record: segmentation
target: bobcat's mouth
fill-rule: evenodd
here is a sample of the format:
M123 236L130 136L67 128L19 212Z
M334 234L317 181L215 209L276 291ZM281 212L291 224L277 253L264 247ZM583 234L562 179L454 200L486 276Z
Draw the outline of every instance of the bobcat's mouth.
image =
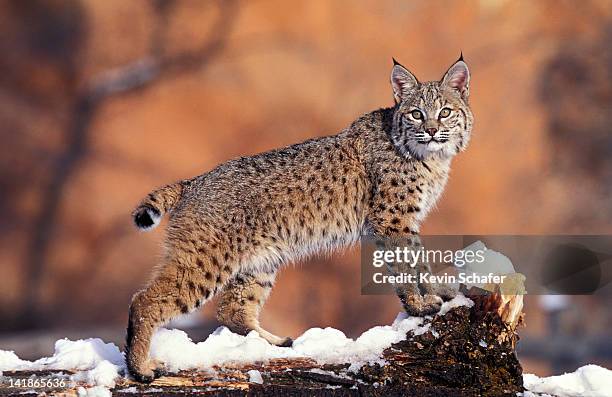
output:
M428 145L432 143L438 143L440 144L444 143L448 141L448 139L444 138L436 139L438 138L432 138L426 142L424 143Z
M416 139L416 142L423 145L428 145L434 143L442 144L448 142L449 138L445 137L438 137L440 138L433 137L429 137L429 139L428 139L424 137L420 137Z

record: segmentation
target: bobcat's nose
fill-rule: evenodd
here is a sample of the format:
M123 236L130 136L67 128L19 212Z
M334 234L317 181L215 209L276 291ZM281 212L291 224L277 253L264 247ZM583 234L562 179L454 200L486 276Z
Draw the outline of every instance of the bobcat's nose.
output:
M432 137L434 137L438 130L437 128L431 127L430 128L426 128L426 133L430 135Z

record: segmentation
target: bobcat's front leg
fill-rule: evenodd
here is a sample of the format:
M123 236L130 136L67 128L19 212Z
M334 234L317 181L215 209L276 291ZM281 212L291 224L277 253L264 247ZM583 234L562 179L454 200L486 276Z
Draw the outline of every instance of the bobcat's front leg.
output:
M445 283L429 280L429 276L433 275L430 265L426 260L420 260L414 265L417 270L418 283L420 291L422 291L425 296L434 296L439 298L444 301L447 301L453 298L457 295L457 290ZM414 235L409 238L408 246L412 250L417 250L424 248L419 236L418 235ZM420 274L425 274L424 280L421 280ZM429 282L425 282L426 279Z
M419 283L420 289L427 295L434 295L440 297L442 300L447 301L453 299L457 295L458 291L457 289L445 283L437 282L425 282ZM432 274L431 268L428 262L420 262L417 266L419 270L419 273L426 273L430 275Z
M420 251L421 245L418 233L421 217L417 214L421 212L419 195L422 191L417 184L420 178L427 178L420 174L415 164L406 163L392 172L387 169L380 170L380 177L374 181L375 185L367 217L367 226L376 238L380 239L386 250L404 249L406 246L409 250ZM410 263L395 261L386 265L391 275L399 275L405 273L412 276L408 283L394 284L394 289L408 314L418 316L434 314L439 311L443 300L431 291L420 291L419 286L419 263L414 263L415 256L410 255Z
M402 304L404 309L409 315L418 316L429 315L437 313L440 309L442 303L442 299L436 295L426 292L423 296L419 288L419 274L418 267L408 262L393 261L385 263L390 274L394 276L406 275L406 283L394 283L394 289ZM396 248L403 248L407 244L410 249L418 249L420 243L417 236L409 236L401 241L397 238L386 238L383 242L378 244L384 249L395 251Z

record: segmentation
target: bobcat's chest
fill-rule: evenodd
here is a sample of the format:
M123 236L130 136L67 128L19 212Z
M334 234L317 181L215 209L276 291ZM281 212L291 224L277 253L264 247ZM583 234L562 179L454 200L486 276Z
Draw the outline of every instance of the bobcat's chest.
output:
M391 218L390 223L404 226L409 224L409 230L418 231L421 224L429 213L435 206L445 187L448 177L449 163L423 162L414 160L398 166L391 167L381 173L379 180L377 197L374 201L374 211L384 218Z
M416 197L417 200L421 209L418 213L417 217L418 223L422 222L425 218L436 205L444 190L448 179L448 173L441 175L435 175L422 181L419 186L421 191Z

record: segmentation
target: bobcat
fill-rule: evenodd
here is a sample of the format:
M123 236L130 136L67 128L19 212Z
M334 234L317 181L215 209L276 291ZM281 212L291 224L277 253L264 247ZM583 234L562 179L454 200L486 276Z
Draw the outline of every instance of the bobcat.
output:
M420 225L443 191L453 156L465 149L470 138L473 118L468 102L470 73L462 56L448 70L440 81L422 83L409 71L394 60L391 77L395 105L363 115L337 135L313 139L281 149L229 161L202 175L168 185L150 193L132 213L137 228L148 230L157 226L165 212L170 213L163 259L147 287L135 294L130 305L126 347L127 365L132 376L141 381L151 381L162 372L161 366L148 358L151 338L156 328L181 313L188 313L218 295L217 319L234 332L245 334L253 329L273 345L290 346L293 340L274 335L261 328L257 317L274 284L276 273L283 264L317 252L341 247L356 242L363 234L396 238L417 236ZM439 309L442 299L450 299L453 294L450 290L437 291L425 285L419 286L397 285L396 290L407 312L414 315L432 314Z

